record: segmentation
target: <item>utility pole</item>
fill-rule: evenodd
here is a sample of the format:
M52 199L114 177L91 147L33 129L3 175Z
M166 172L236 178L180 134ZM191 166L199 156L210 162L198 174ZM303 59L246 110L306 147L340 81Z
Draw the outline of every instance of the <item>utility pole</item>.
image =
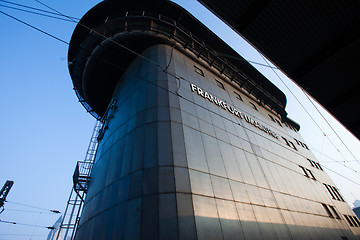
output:
M0 210L0 214L1 213L4 211L4 207L3 207L5 200L6 202L6 197L8 194L14 182L10 180L7 180L3 187L2 188L0 192L0 208L2 208L2 210Z

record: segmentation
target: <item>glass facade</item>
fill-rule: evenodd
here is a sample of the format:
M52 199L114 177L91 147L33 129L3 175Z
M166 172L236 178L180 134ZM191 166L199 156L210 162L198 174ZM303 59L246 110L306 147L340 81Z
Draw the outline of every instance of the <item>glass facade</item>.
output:
M76 239L266 239L342 239L358 239L360 234L359 227L350 226L345 216L355 215L347 203L333 199L323 184L334 186L326 172L311 165L310 159L316 159L308 148L300 147L299 142L306 146L296 129L278 123L268 116L280 117L246 92L232 85L229 80L190 57L166 45L156 45L143 52L145 58L138 58L130 65L121 79L113 96L117 106L109 114L99 147ZM222 105L195 90L193 84L225 103ZM165 72L153 62L168 67ZM303 172L312 174L307 177Z

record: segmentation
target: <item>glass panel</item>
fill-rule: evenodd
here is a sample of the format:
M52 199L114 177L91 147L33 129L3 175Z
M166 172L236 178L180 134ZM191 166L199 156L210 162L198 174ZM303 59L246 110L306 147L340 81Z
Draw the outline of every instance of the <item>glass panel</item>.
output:
M204 142L204 146L206 158L209 168L209 172L213 174L225 177L227 177L225 169L223 164L222 157L220 153L220 151L217 140L216 139L205 134L201 134Z
M229 183L229 180L225 178L215 176L211 175L211 180L214 192L215 197L223 199L233 200L233 197Z
M207 197L195 195L193 196L194 212L195 216L196 228L198 235L198 240L207 240L212 239L214 240L223 239L222 232L216 206L215 199Z
M159 197L159 239L165 239L163 240L174 239L174 240L178 239L178 227L177 218L176 201L175 194L160 194Z
M171 134L170 123L168 122L158 122L158 165L161 166L166 166L173 165L172 156L172 149Z
M214 195L210 178L210 175L208 174L197 171L190 169L189 172L190 177L191 189L193 193L202 195L211 196L213 197Z
M158 170L159 188L159 193L171 192L175 192L175 185L174 187L175 182L174 175L174 171L173 167L159 167Z
M159 235L158 230L159 230L158 223L158 217L159 219L158 212L158 195L152 195L150 196L144 196L142 202L142 210L143 208L142 214L141 235L141 239L145 240L150 239L158 239Z
M189 174L189 169L180 167L175 167L174 169L175 179L176 191L178 192L187 193L191 193L190 183Z
M245 237L239 219L235 204L233 201L229 201L218 199L216 199L217 210L218 210L222 230L224 239L237 239L235 240L245 239Z
M195 220L193 206L192 199L191 195L185 194L179 194L179 193L176 195L177 199L177 210L178 214L179 230L179 239L184 240L197 240L195 225Z
M140 226L141 220L141 198L137 198L128 202L125 224L125 230L124 239L140 239L140 234L141 230Z
M206 162L204 149L201 136L199 132L188 127L184 126L184 135L186 150L188 164L189 168L191 168L199 170L206 172L208 172L208 168Z
M239 218L241 222L246 239L263 239L261 235L259 227L255 217L254 212L251 205L243 203L236 203L236 206L238 213Z

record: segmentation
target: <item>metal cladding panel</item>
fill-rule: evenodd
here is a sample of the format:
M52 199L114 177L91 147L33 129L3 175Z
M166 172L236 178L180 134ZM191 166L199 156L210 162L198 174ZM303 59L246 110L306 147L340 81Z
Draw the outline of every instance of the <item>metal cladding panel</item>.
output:
M339 239L343 236L356 239L351 231L354 227L350 228L343 218L339 219L329 216L324 206L333 207L340 216L351 215L351 210L347 203L333 199L323 183L334 186L325 172L312 166L307 159L315 160L314 154L300 144L301 136L293 129L271 120L269 113L276 119L277 115L264 108L238 89L224 82L222 78L180 52L166 45L157 45L146 50L143 55L155 62L169 63L168 73L161 71L151 62L138 58L128 68L113 97L116 101L105 122L92 176L76 239L265 239ZM205 92L217 98L217 102L206 96ZM307 177L300 166L308 171ZM234 91L241 95L241 101ZM237 115L234 109L242 113ZM316 179L311 178L310 172Z

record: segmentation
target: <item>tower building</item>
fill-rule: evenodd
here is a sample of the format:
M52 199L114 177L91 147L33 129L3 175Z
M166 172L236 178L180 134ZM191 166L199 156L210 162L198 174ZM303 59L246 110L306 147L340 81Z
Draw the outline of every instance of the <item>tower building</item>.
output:
M285 95L232 49L180 6L165 0L148 1L142 0L122 1L108 0L97 5L81 19L73 34L68 55L70 72L76 93L84 107L95 117L104 121L99 138L99 143L91 178L75 239L323 239L360 239L360 222L299 134L300 125L287 117Z

